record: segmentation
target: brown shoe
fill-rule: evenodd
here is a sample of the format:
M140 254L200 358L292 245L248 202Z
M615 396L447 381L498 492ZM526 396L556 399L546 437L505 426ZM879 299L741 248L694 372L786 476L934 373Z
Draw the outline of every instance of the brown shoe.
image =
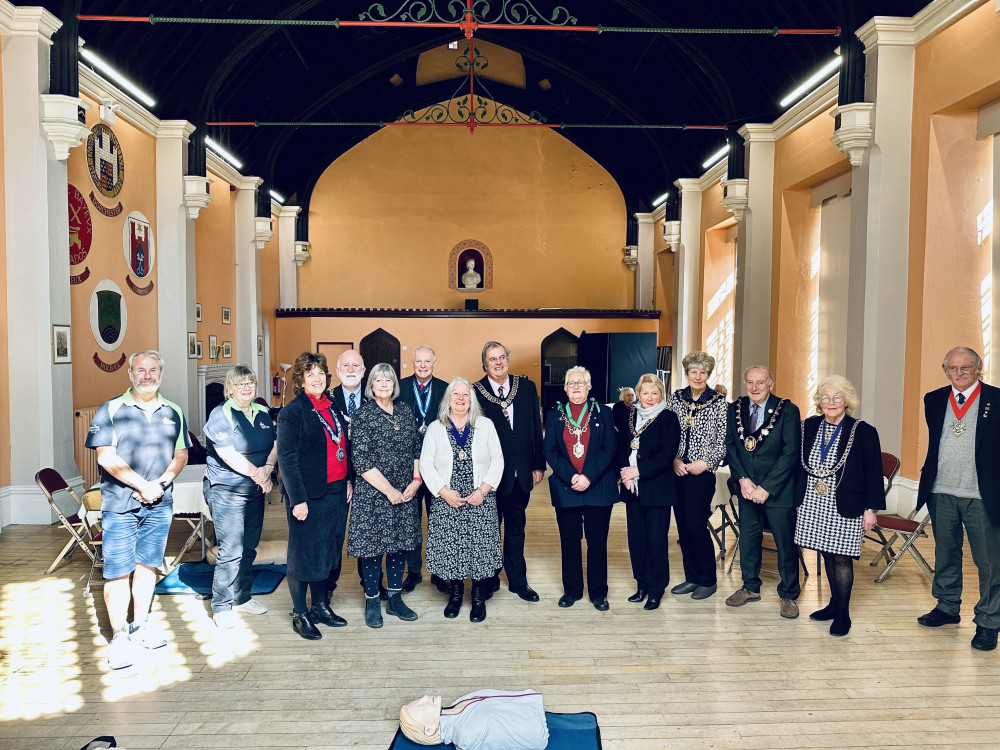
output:
M758 592L751 592L744 588L735 592L725 600L725 604L732 607L739 607L751 602L759 601L762 598Z
M780 608L780 615L784 618L791 619L795 619L799 617L799 609L795 600L787 599L781 599Z

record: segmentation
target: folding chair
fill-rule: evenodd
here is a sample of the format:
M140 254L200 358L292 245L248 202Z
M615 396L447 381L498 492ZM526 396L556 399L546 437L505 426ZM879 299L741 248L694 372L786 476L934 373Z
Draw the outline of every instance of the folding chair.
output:
M165 576L169 575L181 563L182 559L194 546L200 540L202 544L202 559L204 559L206 544L204 518L201 513L174 513L172 521L184 521L189 525L191 531L180 551L168 565L165 559L162 570Z
M739 490L738 483L730 478L728 485L730 492L730 505L734 514L736 538L726 571L726 575L731 574L739 549L740 529L739 525L738 506ZM798 554L803 573L807 578L810 574L802 550L798 547ZM777 555L776 548L762 545L762 552ZM765 520L764 533L768 534L772 533ZM762 570L777 573L776 569L762 567Z
M92 562L86 586L84 592L84 597L89 595L95 571L99 569L103 570L103 532L99 522L91 522L91 514L99 514L102 506L102 498L100 489L93 489L84 493L82 500L83 509L82 518L87 532L87 536L92 552Z
M45 572L46 575L52 573L62 561L70 559L77 548L82 549L93 563L94 555L86 538L87 534L87 527L83 502L77 494L57 471L51 468L45 468L36 473L35 478L36 483L46 497L48 503L63 527L67 530L71 537ZM55 495L65 491L76 501L77 512L69 517L65 516L53 499Z
M916 520L916 509L906 519L884 514L877 514L876 524L865 538L880 545L880 549L869 565L875 567L883 557L887 565L874 581L881 584L899 560L908 552L915 560L918 565L929 578L933 578L933 570L914 544L921 538L927 538L926 527L930 521L929 512L925 512L922 520ZM883 476L886 482L885 491L887 496L899 471L900 461L896 456L890 453L882 452ZM897 552L893 548L893 544L902 539L902 545ZM892 535L887 538L884 531L891 531Z

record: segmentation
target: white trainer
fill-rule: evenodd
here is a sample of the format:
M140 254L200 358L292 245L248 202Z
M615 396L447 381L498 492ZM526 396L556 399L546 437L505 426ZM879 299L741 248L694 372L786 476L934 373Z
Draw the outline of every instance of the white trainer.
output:
M131 630L130 637L133 642L148 650L158 649L167 645L167 639L156 627L152 626L147 622L140 626L132 625Z
M244 612L257 615L266 613L269 609L267 607L254 599L251 598L247 601L234 607L234 609Z
M235 628L237 624L237 620L236 613L232 610L225 611L220 611L213 614L213 619L217 627L220 629L226 630Z
M109 668L116 670L126 668L132 666L133 662L133 646L128 632L121 632L114 636L112 640L109 644L107 658Z

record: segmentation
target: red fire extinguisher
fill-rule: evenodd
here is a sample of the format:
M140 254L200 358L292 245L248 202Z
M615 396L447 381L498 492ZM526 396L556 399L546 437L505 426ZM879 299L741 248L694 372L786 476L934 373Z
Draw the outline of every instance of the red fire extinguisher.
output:
M283 379L280 371L275 373L273 378L272 393L273 396L280 396L282 391L282 387Z

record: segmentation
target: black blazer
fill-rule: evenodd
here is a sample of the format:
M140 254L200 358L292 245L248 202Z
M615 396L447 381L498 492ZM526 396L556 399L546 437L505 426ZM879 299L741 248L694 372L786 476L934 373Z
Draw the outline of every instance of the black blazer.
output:
M443 395L448 386L448 383L436 377L431 377L431 393L426 420L422 420L416 402L413 390L413 385L416 380L416 376L409 376L400 380L400 400L410 406L413 412L418 429L423 425L428 425L436 419Z
M881 459L881 449L877 430L870 424L845 415L837 452L837 461L843 456L853 425L858 424L852 449L844 465L835 478L837 485L836 493L837 509L841 516L848 518L859 518L866 509L885 510L885 495ZM807 418L802 424L802 456L809 456L817 437L823 416L818 415ZM796 504L801 504L806 493L807 475L800 462L796 483Z
M571 486L572 477L577 473L564 442L565 413L554 408L546 415L543 448L545 458L552 470L549 481L551 499L553 507L562 508L586 506L610 506L618 501L616 461L616 433L612 420L611 410L598 404L588 423L589 441L584 460L582 472L592 483L583 493L573 490Z
M794 507L796 503L795 485L793 480L799 467L800 429L801 416L798 407L790 401L784 401L772 429L753 452L747 451L737 431L736 412L739 408L744 432L744 438L751 435L760 440L760 433L750 433L750 398L742 397L729 405L727 420L727 453L732 479L736 481L746 477L770 493L766 504L775 507ZM761 429L766 428L781 400L771 393L763 406L764 414Z
M476 396L484 415L493 422L498 434L504 458L504 473L497 491L501 494L511 493L516 481L523 491L530 492L534 485L532 471L545 471L539 402L535 384L525 376L510 375L513 390L513 378L518 377L517 391L514 401L514 430L498 405L488 401L476 387ZM481 386L491 397L494 391L485 375L475 386Z
M327 440L325 430L313 413L312 405L307 394L302 391L280 411L277 430L278 458L282 482L290 507L308 501L321 499L325 495L327 487ZM341 420L342 438L341 445L348 458L348 478L352 475L350 461L351 452L345 422Z
M626 405L624 401L618 401L612 407L612 419L615 429L619 432L628 431L628 421L632 406Z
M641 434L640 445L637 455L637 467L639 471L639 492L638 501L641 505L653 507L668 507L675 505L676 493L676 476L673 470L673 461L677 454L680 441L680 424L674 413L666 407ZM629 465L632 435L627 423L624 430L617 433L617 466L619 470ZM626 499L635 499L634 495L625 490Z
M997 449L1000 444L1000 414L994 415L993 421L989 419L993 406L1000 408L1000 389L981 381L976 429L975 450L975 461L979 488L987 515L994 524L1000 524L1000 463L997 459ZM926 422L928 427L928 448L919 483L917 505L918 510L928 501L937 474L940 442L946 411L949 407L949 394L953 388L949 385L925 394L924 401Z
M349 427L350 423L350 419L348 415L346 395L342 385L339 385L328 392L328 396L333 403L336 411L341 420L342 424ZM363 387L358 390L359 402L356 408L360 408L362 404L369 400L364 394L364 389Z

